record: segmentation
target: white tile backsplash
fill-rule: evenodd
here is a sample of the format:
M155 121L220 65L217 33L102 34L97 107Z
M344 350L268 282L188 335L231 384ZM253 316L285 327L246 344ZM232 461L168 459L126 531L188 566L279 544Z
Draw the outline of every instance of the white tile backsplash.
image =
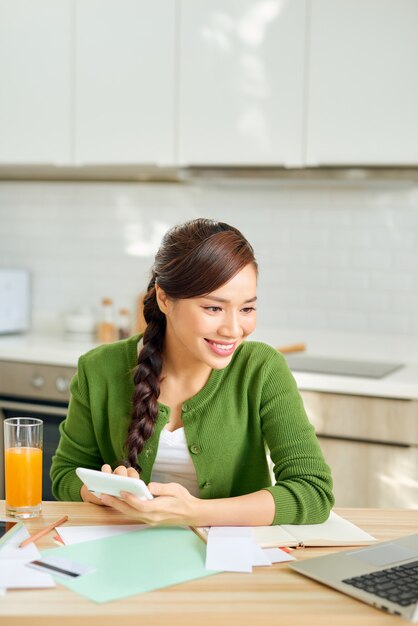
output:
M355 184L256 181L250 182L237 180L187 184L60 182L0 182L0 266L29 267L33 276L33 309L35 326L47 319L59 323L64 312L83 305L98 307L103 295L112 296L117 306L128 306L133 309L136 295L144 289L153 257L163 234L172 224L200 216L210 217L229 222L242 230L254 246L260 267L259 296L259 324L265 327L294 327L306 329L372 332L418 336L418 184L382 182Z

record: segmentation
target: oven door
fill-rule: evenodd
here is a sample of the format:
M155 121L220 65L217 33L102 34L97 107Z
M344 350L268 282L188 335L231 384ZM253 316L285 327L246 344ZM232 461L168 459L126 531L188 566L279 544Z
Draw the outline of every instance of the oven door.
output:
M60 437L59 426L66 416L68 407L68 403L65 402L52 404L35 400L19 400L0 398L0 439L2 455L3 457L3 439L4 435L3 420L12 417L35 417L43 420L43 452L42 485L42 500L55 500L52 491L49 474L52 458L55 453ZM4 464L0 463L0 499L4 499L5 495L4 490Z

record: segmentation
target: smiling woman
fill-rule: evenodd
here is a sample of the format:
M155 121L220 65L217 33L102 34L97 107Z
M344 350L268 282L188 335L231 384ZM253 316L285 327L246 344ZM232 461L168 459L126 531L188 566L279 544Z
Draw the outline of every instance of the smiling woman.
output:
M83 500L112 506L133 518L150 524L209 525L256 525L321 522L327 518L333 501L330 471L324 460L313 429L308 420L294 380L282 356L265 344L245 341L256 326L257 265L252 247L238 230L226 223L197 219L171 229L165 236L156 257L144 302L144 316L147 324L144 334L95 349L80 359L77 374L72 382L69 413L61 429L61 439L51 470L55 494L59 499ZM81 466L137 477L139 472L156 499L144 502L127 493L122 499L104 495L100 501L88 491L75 474L76 467ZM266 457L267 446L274 464L275 484L272 485Z

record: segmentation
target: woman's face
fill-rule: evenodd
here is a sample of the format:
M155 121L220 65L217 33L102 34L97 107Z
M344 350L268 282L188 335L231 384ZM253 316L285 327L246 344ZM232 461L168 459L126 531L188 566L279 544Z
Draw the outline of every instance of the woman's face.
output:
M180 356L189 364L205 364L212 369L222 369L228 365L237 347L256 327L256 311L255 307L257 274L253 264L248 264L228 282L206 296L187 299L170 300L157 286L157 295L160 308L167 316L166 346L177 360Z

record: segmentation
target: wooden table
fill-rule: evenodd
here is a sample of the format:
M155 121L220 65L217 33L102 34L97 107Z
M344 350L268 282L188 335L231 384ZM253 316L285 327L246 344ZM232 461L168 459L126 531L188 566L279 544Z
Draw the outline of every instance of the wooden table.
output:
M252 574L223 573L102 605L96 604L59 585L55 589L37 590L10 590L0 600L0 626L96 626L204 626L208 625L225 626L317 625L326 626L369 626L389 624L402 626L405 622L399 618L389 615L293 572L285 562L268 567L256 567ZM418 531L418 510L342 509L336 509L337 513L356 524L380 540L386 540L414 533ZM122 515L106 508L84 503L44 502L42 516L26 523L31 534L64 514L69 514L69 525L82 525L128 523ZM298 559L307 558L331 552L336 549L306 548L294 552ZM36 543L40 549L56 545L51 534ZM4 501L0 506L0 514L4 516Z

